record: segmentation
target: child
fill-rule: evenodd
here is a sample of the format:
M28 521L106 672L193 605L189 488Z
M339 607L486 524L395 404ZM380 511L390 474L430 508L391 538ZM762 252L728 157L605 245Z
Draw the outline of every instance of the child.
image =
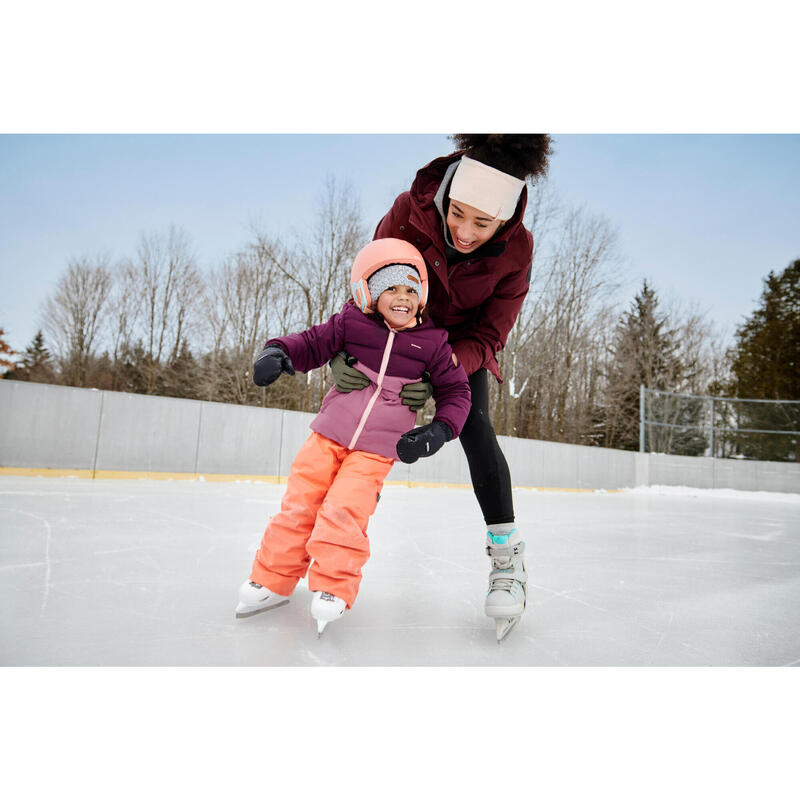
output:
M427 295L427 271L423 257L412 244L396 239L377 239L357 254L351 273L352 299L325 323L296 334L269 340L254 365L255 384L266 387L281 375L318 368L345 349L371 382L368 391L341 391L333 386L324 399L319 413L311 423L312 433L294 459L279 513L270 519L248 580L240 588L236 617L244 617L285 604L299 579L308 572L312 615L317 621L319 633L354 603L361 579L361 568L369 557L367 522L375 509L385 477L398 457L407 464L436 453L447 441L459 435L471 407L467 375L455 359L444 332L422 317ZM416 415L399 397L402 386L421 380L425 372L429 373L436 401L434 422L412 430Z

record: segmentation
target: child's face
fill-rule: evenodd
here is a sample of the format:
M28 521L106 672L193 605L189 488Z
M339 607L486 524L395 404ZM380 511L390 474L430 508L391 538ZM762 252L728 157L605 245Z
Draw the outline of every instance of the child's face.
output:
M379 297L376 306L377 310L392 328L398 328L407 325L415 316L419 307L419 296L416 289L408 285L389 286Z

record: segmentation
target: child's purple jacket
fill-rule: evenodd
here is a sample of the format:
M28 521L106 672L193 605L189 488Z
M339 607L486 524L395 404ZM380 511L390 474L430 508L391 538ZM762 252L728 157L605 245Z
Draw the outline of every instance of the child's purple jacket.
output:
M299 333L269 340L266 344L278 344L285 349L296 371L307 372L326 363L341 349L358 359L354 366L370 377L371 385L363 390L341 393L333 386L324 398L320 412L310 424L313 430L350 449L362 450L397 459L396 444L400 436L414 427L417 414L401 403L399 392L405 384L419 381L426 369L431 377L436 405L434 420L445 422L458 437L471 408L471 396L467 376L462 366L454 364L446 332L427 320L414 328L393 330L379 317L362 313L351 300L326 322Z

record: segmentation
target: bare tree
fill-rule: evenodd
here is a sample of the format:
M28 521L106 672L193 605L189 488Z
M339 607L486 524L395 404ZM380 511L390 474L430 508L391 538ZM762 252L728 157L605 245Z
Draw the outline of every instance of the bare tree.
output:
M108 308L108 302L112 282L108 255L100 255L93 259L85 257L71 260L68 264L67 272L58 281L55 292L45 302L43 312L43 326L49 334L57 356L63 380L69 385L85 386L91 358L94 354Z
M261 235L255 242L223 264L221 268L211 275L206 303L206 317L213 340L212 351L214 355L213 384L224 388L225 399L244 404L252 402L256 396L256 388L252 382L252 363L269 335L271 311L270 302L277 271L272 253L275 246Z
M188 236L179 228L172 226L166 234L142 235L135 260L127 268L139 289L141 302L136 314L140 336L147 361L145 372L145 391L152 394L156 391L159 374L164 363L177 359L189 336L193 313L202 295L203 286Z
M591 214L584 209L564 207L545 183L532 190L530 224L536 244L531 275L531 289L501 357L506 382L496 389L496 425L501 433L549 440L591 443L594 437L596 397L605 345L604 333L607 327L617 282L619 258L616 232L605 217Z
M284 279L283 289L294 289L299 323L296 329L307 328L325 321L342 307L349 294L349 274L352 263L358 251L367 241L366 230L361 217L360 203L354 189L348 182L340 186L333 177L327 177L310 238L301 237L293 248L279 251L273 246L271 254L277 269ZM326 388L326 369L310 372L306 377L306 388L302 407L306 412L318 409Z
M108 323L111 352L115 369L131 352L134 342L135 331L142 311L141 292L138 283L136 271L131 261L125 261L117 265L113 274L112 289L109 301ZM126 388L120 386L118 376L115 376L113 389Z

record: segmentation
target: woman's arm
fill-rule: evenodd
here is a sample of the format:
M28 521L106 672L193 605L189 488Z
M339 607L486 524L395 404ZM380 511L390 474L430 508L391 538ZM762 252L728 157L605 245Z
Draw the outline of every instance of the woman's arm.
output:
M469 376L486 364L504 347L510 332L516 321L528 292L530 269L508 277L497 285L491 297L482 304L468 335L451 342L453 351Z

